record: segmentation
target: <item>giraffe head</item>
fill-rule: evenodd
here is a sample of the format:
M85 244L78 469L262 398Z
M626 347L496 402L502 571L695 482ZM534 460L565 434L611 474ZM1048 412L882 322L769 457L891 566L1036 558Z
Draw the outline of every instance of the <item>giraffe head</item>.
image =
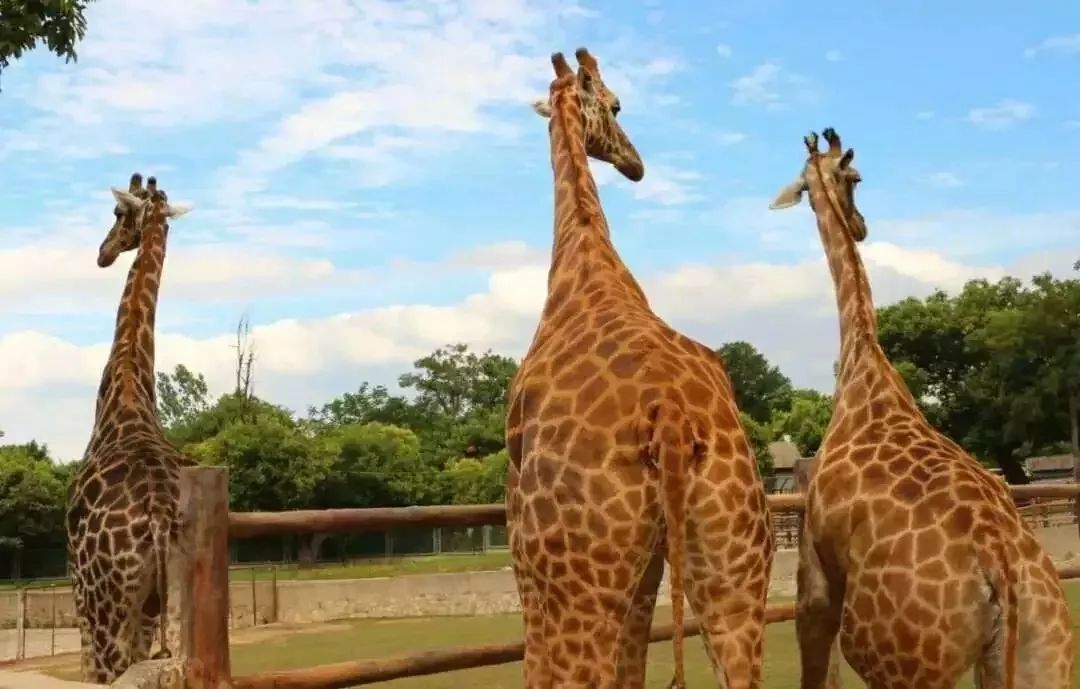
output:
M818 152L818 135L812 132L803 139L809 155L803 169L797 179L782 190L770 205L770 209L782 209L797 205L801 200L804 192L810 192L810 207L815 208L815 198L825 198L854 241L859 242L866 238L867 232L865 221L855 202L855 188L861 180L860 174L853 165L854 151L851 147L844 151L838 134L830 126L821 133L829 145L828 151Z
M116 201L114 212L115 219L100 247L97 262L100 267L109 267L121 253L135 249L139 246L143 227L148 218L150 207L156 203L163 203L163 214L165 218L179 217L191 209L187 206L169 204L163 190L158 189L156 179L150 176L144 188L141 174L137 172L131 176L128 190L124 191L113 187L111 191Z
M575 76L562 53L554 53L551 58L556 77L550 86L549 100L535 102L533 108L541 117L550 118L557 98L576 98L580 106L587 154L591 157L611 164L630 181L640 181L644 175L644 165L638 152L616 119L621 107L619 99L603 82L597 61L584 47L574 51L579 67Z

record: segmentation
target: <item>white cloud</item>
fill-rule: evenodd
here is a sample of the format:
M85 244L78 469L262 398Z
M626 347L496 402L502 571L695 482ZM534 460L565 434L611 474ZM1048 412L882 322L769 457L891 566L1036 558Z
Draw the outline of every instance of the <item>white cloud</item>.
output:
M1051 37L1045 39L1036 45L1025 49L1025 56L1029 58L1044 52L1052 52L1062 54L1076 54L1080 53L1080 33Z
M843 54L838 50L827 50L824 56L826 61L833 62L838 62L843 60L844 58Z
M981 128L989 130L1000 130L1030 119L1035 115L1035 107L1029 103L1011 99L1006 99L993 106L976 108L970 110L967 117L968 121Z
M715 138L720 145L728 146L740 143L746 140L747 136L745 133L733 131L724 131L716 134Z
M645 176L641 182L633 183L626 180L609 165L589 159L590 169L598 187L613 184L631 194L635 199L651 202L663 206L678 206L698 202L704 198L699 192L697 185L701 178L699 172L663 163L647 164Z
M733 51L730 45L723 43L718 43L715 48L717 55L726 58L731 56Z
M665 76L676 72L682 69L683 65L681 61L672 57L660 57L653 59L646 63L642 69L642 73L648 76Z
M930 110L921 111L916 114L916 119L926 121L934 119L936 115L935 111Z
M755 105L764 107L769 110L776 110L786 108L794 101L806 102L816 99L816 93L807 78L784 69L777 62L764 62L749 73L734 80L729 84L732 90L732 104L739 106Z
M544 298L548 266L547 251L517 241L471 249L449 258L442 267L490 270L486 288L447 305L418 303L381 306L319 318L277 320L254 326L259 392L296 410L322 402L367 380L389 384L414 359L447 342L464 341L475 347L521 357L531 338ZM738 338L752 341L800 385L828 387L836 344L835 308L830 278L823 257L811 254L809 259L786 263L748 262L690 263L640 277L657 313L684 332L711 345ZM105 341L83 346L49 334L23 330L0 337L0 361L20 361L20 366L0 369L0 414L11 442L37 437L67 459L80 454L89 432L95 387L109 349ZM861 248L878 303L884 304L909 295L924 296L936 288L955 290L972 277L998 278L1005 273L1003 267L964 263L932 251L903 248L891 242L869 241ZM168 370L180 362L204 373L215 393L230 389L232 378L232 332L192 338L161 327L158 336L158 370Z
M931 186L943 189L955 188L964 186L965 182L959 175L954 172L948 171L939 171L920 176L920 181Z

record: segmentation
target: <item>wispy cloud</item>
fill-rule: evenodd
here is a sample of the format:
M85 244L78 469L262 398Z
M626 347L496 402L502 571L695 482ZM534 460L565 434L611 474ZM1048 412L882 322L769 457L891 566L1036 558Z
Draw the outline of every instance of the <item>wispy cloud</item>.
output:
M993 106L974 108L968 111L967 120L979 128L991 130L997 130L1010 127L1020 122L1031 119L1035 115L1036 109L1031 103L1010 99L1005 99Z
M924 110L916 113L915 117L919 120L926 121L934 119L936 115L935 111L929 110Z
M728 146L740 143L747 139L747 135L743 132L731 131L723 131L714 135L714 139L723 146Z
M938 171L921 176L919 180L927 185L942 189L950 189L964 186L965 182L960 176L953 172L949 171Z
M1026 49L1025 56L1029 58L1036 56L1040 53L1049 52L1061 54L1076 54L1080 53L1080 33L1069 35L1065 35L1049 37L1037 44Z
M785 109L792 101L806 101L815 99L816 94L810 81L805 77L787 70L775 62L769 61L759 65L750 72L732 81L729 85L732 90L731 104L739 106L747 106L751 105L762 106L769 110Z
M827 50L824 56L826 61L833 62L838 62L844 60L844 55L838 50Z
M721 57L726 58L731 56L733 52L731 46L725 43L720 43L716 45L715 50L716 54Z

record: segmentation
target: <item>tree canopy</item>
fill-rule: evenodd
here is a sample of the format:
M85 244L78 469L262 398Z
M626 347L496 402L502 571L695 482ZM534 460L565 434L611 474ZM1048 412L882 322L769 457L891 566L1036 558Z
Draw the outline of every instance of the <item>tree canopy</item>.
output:
M25 53L39 44L44 44L47 49L67 62L77 59L76 44L85 37L86 27L84 11L91 0L0 0L0 73Z

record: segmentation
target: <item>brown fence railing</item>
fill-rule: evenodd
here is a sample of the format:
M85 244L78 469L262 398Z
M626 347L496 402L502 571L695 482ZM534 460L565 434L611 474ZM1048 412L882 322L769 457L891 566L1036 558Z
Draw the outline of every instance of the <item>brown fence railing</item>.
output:
M221 467L193 467L182 470L180 506L181 524L179 547L174 549L170 568L181 616L181 655L186 659L187 689L340 689L393 679L516 662L522 659L524 650L521 642L433 651L391 658L350 661L308 668L232 677L229 664L228 539L287 533L359 532L406 526L473 526L505 524L505 506L495 505L355 509L266 513L230 513L228 509L228 473ZM1080 500L1080 484L1048 484L1009 487L1014 500ZM802 494L781 494L768 496L772 511L800 513L804 508ZM793 619L795 609L790 605L770 605L766 621L772 623ZM650 641L669 640L674 632L672 625L658 625L651 632ZM1080 578L1080 566L1058 570L1063 579ZM697 622L691 618L684 625L688 635L698 634Z

